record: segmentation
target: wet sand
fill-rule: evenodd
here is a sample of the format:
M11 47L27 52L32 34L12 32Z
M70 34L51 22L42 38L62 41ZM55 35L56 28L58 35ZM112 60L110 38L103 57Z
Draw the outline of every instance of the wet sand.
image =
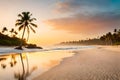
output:
M62 63L58 65L48 71L33 79L34 80L120 80L120 47L98 47L100 48L90 49L86 50L74 51L76 53L73 57L67 58L66 58L61 62Z

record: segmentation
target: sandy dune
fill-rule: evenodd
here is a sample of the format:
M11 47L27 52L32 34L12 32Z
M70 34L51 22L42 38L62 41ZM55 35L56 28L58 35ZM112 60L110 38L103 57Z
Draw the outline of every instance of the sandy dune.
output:
M87 50L75 51L75 53L78 53L73 56L74 57L64 59L61 63L61 64L53 68L39 76L34 79L35 80L120 80L120 48L114 49L112 51L112 48L105 48L105 47L103 48L91 49Z

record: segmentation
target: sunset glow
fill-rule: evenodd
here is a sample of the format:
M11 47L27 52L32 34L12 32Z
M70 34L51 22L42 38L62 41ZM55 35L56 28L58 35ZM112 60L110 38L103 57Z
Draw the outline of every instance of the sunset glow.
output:
M118 0L59 0L15 0L1 0L0 3L1 7L0 8L0 31L1 31L3 27L8 27L8 29L14 28L14 26L16 30L19 28L15 27L15 23L18 14L24 11L30 11L37 20L35 23L38 25L38 28L34 29L36 30L36 34L35 34L31 32L29 42L31 43L35 43L39 45L46 45L55 44L63 41L72 40L78 40L100 36L109 31L111 31L116 28L119 28L120 24L120 8L119 10L120 1ZM21 35L19 32L18 36L21 37Z

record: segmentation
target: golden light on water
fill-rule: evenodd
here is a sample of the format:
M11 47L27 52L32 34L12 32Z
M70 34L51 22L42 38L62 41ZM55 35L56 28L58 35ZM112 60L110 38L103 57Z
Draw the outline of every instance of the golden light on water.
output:
M20 75L21 75L22 78L23 68L23 67L24 66L25 70L25 74L27 71L28 70L31 75L30 76L26 76L27 78L31 80L33 78L41 74L49 69L50 69L55 66L61 63L59 62L62 61L63 58L67 57L71 57L74 53L71 53L70 51L70 53L66 51L47 51L45 52L40 52L24 53L10 54L1 56L0 59L1 60L0 63L1 66L0 73L1 71L0 75L0 79L4 80L8 80L9 79L14 80L16 78L21 78L17 76ZM22 61L20 61L23 60L24 65L23 66L22 64ZM22 54L22 59L21 59L20 54L21 56ZM7 76L7 77L4 76L8 75Z

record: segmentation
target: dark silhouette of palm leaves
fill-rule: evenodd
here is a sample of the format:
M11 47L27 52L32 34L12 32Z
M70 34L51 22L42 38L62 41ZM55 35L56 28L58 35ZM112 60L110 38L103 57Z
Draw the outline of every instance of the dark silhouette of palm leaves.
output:
M2 30L2 34L3 33L6 31L8 31L8 30L5 26Z
M14 25L19 26L19 31L23 29L23 28L27 29L28 35L30 32L31 29L35 34L35 30L31 27L35 27L36 29L37 25L32 22L37 19L35 18L31 18L32 14L29 13L31 12L21 12L23 13L18 15L19 18L21 18L16 20L16 24Z

